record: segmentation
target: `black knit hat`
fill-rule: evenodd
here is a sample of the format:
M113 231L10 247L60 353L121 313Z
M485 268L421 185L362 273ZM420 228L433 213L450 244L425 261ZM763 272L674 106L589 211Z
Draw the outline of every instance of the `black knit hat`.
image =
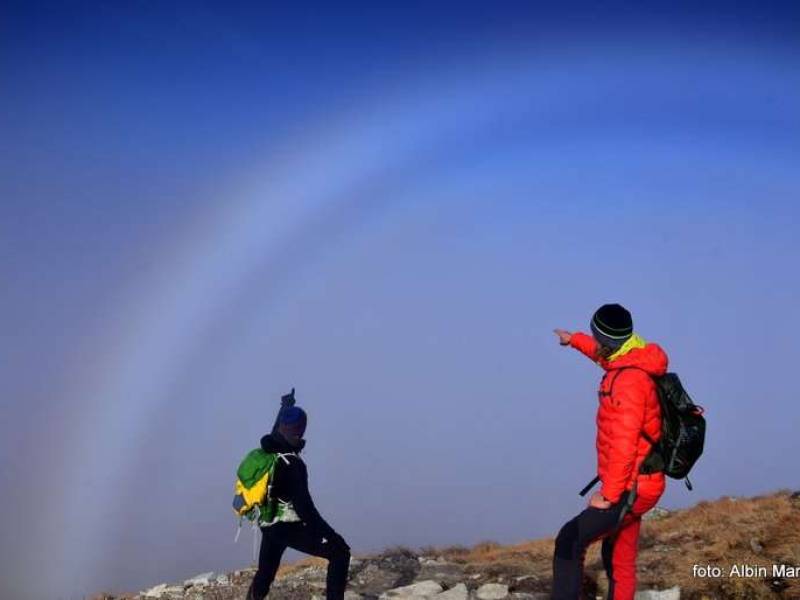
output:
M590 326L595 339L604 346L614 349L618 349L630 338L633 333L633 324L630 312L622 306L618 304L605 304L596 311L591 319Z

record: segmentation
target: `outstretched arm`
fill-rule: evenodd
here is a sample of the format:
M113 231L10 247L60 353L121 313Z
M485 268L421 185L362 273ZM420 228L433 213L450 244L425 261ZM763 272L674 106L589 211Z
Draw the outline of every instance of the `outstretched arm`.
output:
M600 358L598 354L598 344L594 337L580 332L571 333L565 330L555 328L554 332L559 338L559 343L563 346L570 346L578 350L596 363Z

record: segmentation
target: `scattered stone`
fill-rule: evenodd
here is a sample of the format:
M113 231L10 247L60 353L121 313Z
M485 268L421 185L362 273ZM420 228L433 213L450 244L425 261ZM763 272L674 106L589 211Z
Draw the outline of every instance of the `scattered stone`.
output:
M371 595L376 596L386 589L394 586L397 582L399 575L395 572L382 569L375 564L371 564L356 572L351 569L351 582L358 586L362 592Z
M228 585L230 581L228 576L224 574L220 574L216 579L216 583L220 585Z
M787 588L789 584L787 583L785 579L779 577L770 579L768 583L771 590L777 593L781 593Z
M664 508L656 506L652 509L643 515L642 520L645 521L655 521L663 519L670 515L670 511Z
M749 543L752 550L755 554L760 554L763 552L764 548L762 544L755 538L751 538Z
M427 598L434 596L443 592L443 588L438 582L430 580L420 582L386 591L380 595L380 600L386 600L392 598L398 598L418 597ZM489 599L481 599L484 600L491 600Z
M185 587L181 585L171 585L166 588L166 593L170 595L181 595L185 592Z
M188 587L195 586L202 586L209 585L214 577L214 572L207 572L195 576L191 578L184 581L184 586Z
M516 577L513 584L508 587L512 593L524 593L535 594L543 592L550 589L550 582L543 582L537 575L526 575L524 576Z
M455 586L464 580L464 567L461 565L444 561L437 560L423 563L415 578L415 581L433 580L448 588Z
M465 583L460 583L455 586L435 596L435 600L468 600L469 593Z
M505 598L509 595L509 589L507 585L495 583L487 583L478 588L476 595L479 600L501 600Z
M680 600L680 586L676 586L665 590L649 590L637 592L635 596L635 600Z
M344 596L344 600L362 600L363 597L359 594L351 590L346 590Z
M417 576L421 569L420 564L415 554L405 550L395 550L367 559L362 560L356 567L351 560L350 577L350 583L356 591L364 596L376 598L388 590L411 584L418 580Z
M550 600L551 594L543 592L537 592L533 593L527 592L515 592L511 594L513 600Z
M146 598L160 598L162 594L166 593L166 590L169 584L163 583L146 590L143 594Z

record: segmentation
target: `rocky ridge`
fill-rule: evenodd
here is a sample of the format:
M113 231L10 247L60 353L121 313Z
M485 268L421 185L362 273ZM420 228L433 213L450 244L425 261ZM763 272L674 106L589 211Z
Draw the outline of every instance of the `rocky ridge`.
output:
M532 575L511 577L475 572L467 565L452 561L443 556L418 556L409 550L396 549L371 558L354 558L351 563L350 578L345 600L545 600L549 598L549 582ZM249 568L225 574L204 573L177 585L161 584L133 596L119 597L128 600L243 600L256 569ZM324 600L326 567L320 560L290 568L275 581L270 596L278 600ZM653 590L638 593L637 600L679 600L679 588L664 591Z
M686 510L672 511L660 508L649 512L642 527L638 565L639 587L638 600L800 599L800 576L697 577L693 572L695 565L749 565L770 569L772 565L800 566L800 492L783 491L753 498L723 497L715 501L703 501ZM489 542L470 548L459 547L421 550L393 549L376 556L352 558L346 600L542 600L549 597L553 538L506 546ZM162 584L137 594L96 596L93 600L243 600L255 571L253 567L225 574L204 573L178 584ZM324 600L325 561L313 559L283 567L272 589L271 600ZM602 598L606 584L597 544L587 553L584 588L586 598Z

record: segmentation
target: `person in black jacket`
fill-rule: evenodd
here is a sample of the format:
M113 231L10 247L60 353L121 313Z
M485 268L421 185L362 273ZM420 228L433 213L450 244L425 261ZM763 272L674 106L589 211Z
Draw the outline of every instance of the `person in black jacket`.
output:
M328 559L327 588L327 600L343 600L347 580L350 558L350 549L344 538L328 524L316 509L308 487L308 474L306 466L299 454L305 445L304 434L307 421L306 413L294 404L294 389L291 394L283 397L281 410L277 418L272 432L260 439L263 451L280 454L269 495L280 503L277 515L271 525L261 527L262 537L257 570L247 596L247 600L263 600L268 594L286 548L292 548L304 553Z

